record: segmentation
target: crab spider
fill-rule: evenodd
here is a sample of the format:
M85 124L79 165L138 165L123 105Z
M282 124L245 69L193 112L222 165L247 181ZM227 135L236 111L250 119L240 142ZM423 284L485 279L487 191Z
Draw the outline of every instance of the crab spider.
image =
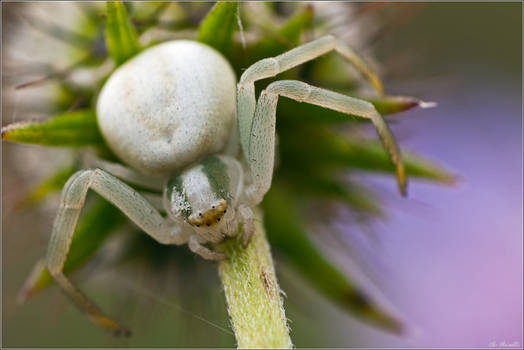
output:
M97 104L97 118L100 129L109 147L127 166L96 160L97 168L76 172L64 187L46 258L48 270L61 287L95 324L119 334L128 334L127 330L118 323L105 315L66 278L63 270L78 218L88 190L93 190L116 206L147 234L162 244L188 244L189 249L207 260L227 259L225 254L204 245L218 243L241 232L246 246L254 230L252 208L260 203L271 185L275 154L275 132L277 99L281 96L339 111L349 115L371 119L396 168L400 192L405 193L406 181L398 147L386 123L370 103L296 81L277 81L269 85L256 102L254 84L258 80L271 77L331 51L341 54L369 79L377 91L382 92L381 82L353 51L332 36L326 36L274 57L260 60L244 71L237 85L233 70L227 61L214 49L194 41L180 40L167 42L145 50L117 69L107 81L100 93ZM149 201L129 184L163 191L162 202L156 197ZM156 208L153 202L162 203L162 208Z

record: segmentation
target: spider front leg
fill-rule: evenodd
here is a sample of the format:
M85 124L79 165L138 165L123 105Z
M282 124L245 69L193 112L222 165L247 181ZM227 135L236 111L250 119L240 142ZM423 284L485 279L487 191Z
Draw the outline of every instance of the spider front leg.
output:
M195 235L190 236L188 243L189 249L196 254L200 255L203 258L207 260L219 261L224 260L228 257L225 253L215 251L208 248L201 244L206 242L201 236L195 234Z
M238 214L242 223L242 230L243 234L242 241L244 247L247 247L253 235L255 230L254 223L254 214L251 208L245 205L240 205L238 209Z
M83 208L87 191L91 188L116 206L144 231L162 244L184 244L187 240L187 234L171 220L165 219L137 192L126 184L101 169L78 171L70 178L64 187L58 212L54 222L51 238L46 258L47 267L50 273L59 285L81 310L85 312L92 322L101 327L109 330L116 334L129 334L128 330L117 322L103 314L100 309L81 292L71 282L63 273L63 269L70 247L77 222L82 208Z
M272 178L274 162L276 114L277 101L279 96L284 96L300 102L305 102L335 110L346 114L370 119L374 125L382 142L395 166L399 188L402 195L406 194L407 181L404 166L401 159L400 151L389 128L384 120L371 103L327 90L312 86L299 81L282 80L270 84L261 94L257 103L249 134L244 136L248 140L248 144L245 155L250 168L254 184L248 189L248 194L256 203L260 202L270 187ZM240 115L241 118L246 116Z
M354 65L357 70L368 79L379 94L383 94L383 86L379 78L357 54L348 46L331 35L327 35L311 42L301 45L278 56L264 59L258 61L252 65L243 73L237 86L237 111L241 145L244 153L248 146L251 127L256 105L254 83L259 80L275 76L280 73L295 67L301 64L333 51L335 51L341 55Z

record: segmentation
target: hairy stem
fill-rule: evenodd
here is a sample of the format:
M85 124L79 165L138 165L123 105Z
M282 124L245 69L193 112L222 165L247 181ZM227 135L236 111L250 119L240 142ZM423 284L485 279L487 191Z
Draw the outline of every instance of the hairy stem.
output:
M272 258L263 224L261 212L258 208L255 212L255 233L248 247L243 248L241 236L229 241L223 244L221 248L226 252L229 258L219 263L219 274L224 287L229 313L239 348L292 348L280 289L277 282Z

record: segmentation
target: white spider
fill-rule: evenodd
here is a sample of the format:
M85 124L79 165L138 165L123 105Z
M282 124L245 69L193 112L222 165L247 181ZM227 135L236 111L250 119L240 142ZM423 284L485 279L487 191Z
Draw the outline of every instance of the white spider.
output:
M194 41L179 40L164 43L146 50L119 67L107 81L98 98L97 115L100 129L111 150L129 167L97 159L97 169L79 171L70 178L64 187L46 258L48 270L59 284L96 324L119 334L128 332L125 328L106 316L65 277L63 270L77 221L88 190L92 189L115 205L146 233L162 244L188 244L189 249L207 259L218 260L226 258L225 254L206 247L204 243L216 243L242 232L246 246L254 230L252 208L260 203L271 185L275 154L275 132L277 99L281 96L325 107L351 115L371 119L397 170L400 191L405 194L406 182L399 150L384 120L370 103L309 85L299 81L277 81L269 85L255 101L254 81L270 77L334 50L354 64L372 83L378 91L382 91L381 83L353 51L332 36L326 36L274 57L260 60L244 71L237 85L234 72L228 62L212 48ZM155 189L163 189L163 208L168 215L164 218L152 203L125 182Z

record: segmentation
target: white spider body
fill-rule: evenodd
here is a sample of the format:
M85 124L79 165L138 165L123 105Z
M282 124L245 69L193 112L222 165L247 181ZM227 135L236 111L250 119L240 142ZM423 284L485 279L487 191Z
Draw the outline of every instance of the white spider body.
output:
M236 77L227 60L219 53L210 47L194 41L178 40L158 45L142 52L118 68L107 81L98 98L97 109L97 116L100 129L106 141L115 154L132 167L146 174L165 174L170 175L210 154L220 152L225 147L236 119Z
M203 44L184 40L167 42L147 49L118 68L107 81L98 98L97 117L101 131L111 150L130 167L99 160L101 169L79 171L71 177L64 187L46 258L48 271L83 311L97 324L118 334L127 333L126 329L105 315L82 294L62 273L78 219L88 190L92 189L116 206L146 233L162 244L187 244L190 250L207 259L218 260L226 258L225 254L205 246L242 233L244 245L248 243L254 231L254 217L251 208L259 204L270 187L274 170L276 111L279 96L317 105L351 115L371 119L396 168L400 191L405 194L405 173L397 145L387 125L371 103L295 81L276 81L267 86L256 100L254 81L271 77L331 51L336 51L351 62L381 91L380 81L351 49L332 36L328 35L274 57L258 61L245 70L237 85L232 67L217 51ZM158 195L147 198L126 183L163 191L162 209L153 204L159 202ZM158 209L167 212L168 216L162 216Z

